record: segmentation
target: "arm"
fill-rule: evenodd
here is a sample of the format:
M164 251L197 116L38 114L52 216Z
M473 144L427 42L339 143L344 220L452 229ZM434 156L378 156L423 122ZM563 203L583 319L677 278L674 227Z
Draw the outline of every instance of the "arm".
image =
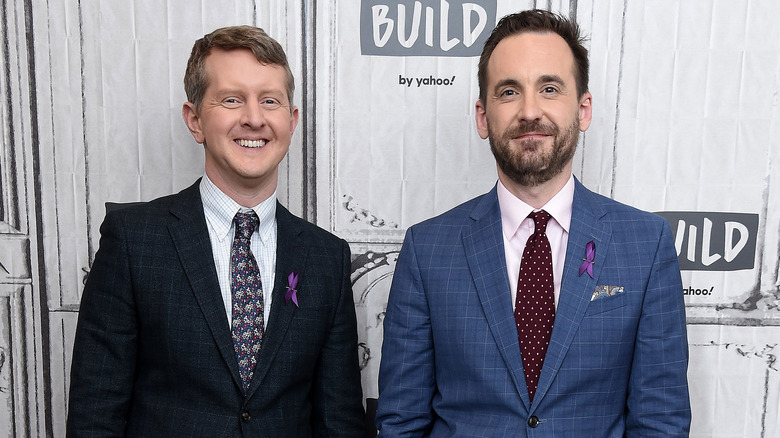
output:
M679 267L671 233L668 224L664 223L658 247L650 274L638 328L628 393L626 425L628 437L645 436L687 437L691 419L687 377L688 350L684 301Z
M384 335L379 380L379 396L376 423L382 436L392 437L403 436L423 436L430 431L433 422L432 399L436 389L434 351L430 315L415 251L413 228L407 234L395 269L384 322Z
M124 436L126 419L131 397L136 364L137 332L135 309L131 285L125 239L122 234L123 228L116 214L107 216L101 227L100 246L90 272L82 295L72 361L67 426L68 437L91 436Z
M313 395L312 429L315 436L333 436L356 437L361 435L365 416L362 406L362 391L358 357L358 345L356 317L350 278L351 270L350 246L342 240L341 256L342 272L340 289L337 306L328 337L318 364L312 391Z

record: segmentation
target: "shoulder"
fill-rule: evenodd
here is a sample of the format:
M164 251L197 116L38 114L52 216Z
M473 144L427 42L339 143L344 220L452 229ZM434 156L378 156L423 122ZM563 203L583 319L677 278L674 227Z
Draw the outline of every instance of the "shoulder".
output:
M480 220L493 214L500 221L500 213L498 209L498 200L494 189L489 192L471 199L456 206L438 215L411 226L410 229L415 232L434 231L442 228L453 229L458 229L472 225L475 221Z
M618 232L622 230L643 235L652 234L660 234L666 229L670 229L666 219L654 213L642 210L591 191L578 183L575 193L573 208L572 220L578 219L587 220L590 215L601 221L608 224L613 230Z
M303 238L309 245L320 246L326 248L342 248L347 245L345 240L314 224L293 214L286 208L282 204L277 202L276 218L277 220L277 227L280 239L286 236Z
M199 180L192 185L175 194L163 196L149 201L141 202L115 203L107 202L105 205L106 211L104 226L108 226L120 224L124 227L132 228L139 227L145 227L164 226L173 221L205 222L201 198L198 186Z

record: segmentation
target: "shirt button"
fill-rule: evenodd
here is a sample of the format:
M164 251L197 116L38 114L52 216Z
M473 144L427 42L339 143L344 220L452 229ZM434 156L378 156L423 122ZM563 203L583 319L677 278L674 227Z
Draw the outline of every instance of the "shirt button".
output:
M534 416L531 416L528 420L527 424L532 428L536 428L539 424L539 420L538 417Z
M251 420L251 416L249 412L248 411L244 411L241 413L241 417L242 421L247 422L248 422Z

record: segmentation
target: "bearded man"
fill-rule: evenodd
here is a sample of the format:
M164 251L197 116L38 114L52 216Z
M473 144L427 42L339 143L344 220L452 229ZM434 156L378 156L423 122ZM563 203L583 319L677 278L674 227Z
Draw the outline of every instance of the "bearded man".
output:
M408 229L396 267L385 317L377 421L381 436L580 437L689 436L690 407L687 377L688 354L684 302L679 266L670 227L661 217L632 208L587 190L572 174L572 161L579 134L590 126L593 99L588 90L588 58L577 24L549 11L535 10L504 16L487 40L479 62L479 99L476 103L476 126L481 137L488 139L497 164L498 182L492 191Z

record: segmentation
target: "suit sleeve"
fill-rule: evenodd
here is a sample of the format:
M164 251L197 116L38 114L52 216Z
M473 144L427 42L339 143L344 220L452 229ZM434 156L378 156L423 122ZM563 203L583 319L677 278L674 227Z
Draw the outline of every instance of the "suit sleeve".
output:
M379 380L379 396L376 423L381 436L392 437L424 436L429 432L433 422L432 401L436 387L435 376L434 349L429 309L424 290L417 258L412 227L407 233L395 269L384 322L384 333Z
M116 213L107 216L100 229L101 234L100 245L87 280L82 296L72 358L67 427L67 437L113 437L124 436L126 417L132 394L132 388L135 371L137 344L137 324L126 248L127 244L122 234L123 228Z
M341 255L342 274L337 306L327 341L322 350L322 354L317 369L313 389L312 429L315 436L342 437L357 437L362 435L364 415L362 404L362 391L358 355L357 324L350 277L351 271L351 262L349 246L342 240Z
M687 437L691 419L690 405L687 378L688 350L685 309L678 260L669 226L664 222L658 247L650 274L639 322L628 392L626 425L628 437L650 436Z

